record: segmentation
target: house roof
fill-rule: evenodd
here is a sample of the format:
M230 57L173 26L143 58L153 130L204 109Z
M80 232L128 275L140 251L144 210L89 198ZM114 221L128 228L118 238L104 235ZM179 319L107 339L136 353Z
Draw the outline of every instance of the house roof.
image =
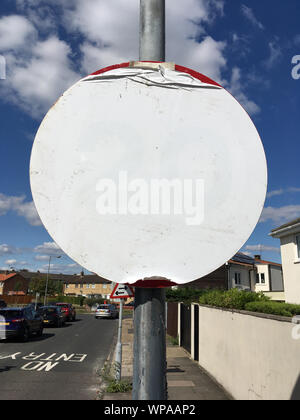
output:
M279 230L287 228L300 223L300 218L298 218L285 224L279 227L272 230L271 232L275 232Z
M282 264L277 263L269 261L262 260L260 259L256 259L255 262L257 264L267 265L271 265L275 266L282 267Z
M269 235L276 238L280 238L300 231L300 218L298 218L285 224L277 228L273 229Z
M254 263L243 263L232 259L227 262L230 264L232 264L239 265L247 267L252 267L253 269Z
M240 265L248 267L253 267L255 262L254 258L247 255L241 252L240 252L238 253L228 261L229 262L227 263Z
M13 273L9 274L0 274L0 282L3 282L17 275L19 273Z
M99 276L95 275L85 275L83 276L71 276L71 278L69 279L65 279L64 282L66 284L110 284L111 282Z

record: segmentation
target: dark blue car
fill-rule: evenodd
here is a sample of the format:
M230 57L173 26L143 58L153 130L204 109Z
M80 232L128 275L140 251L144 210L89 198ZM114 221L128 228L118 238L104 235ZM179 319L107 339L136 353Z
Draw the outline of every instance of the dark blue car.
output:
M16 338L20 339L25 342L34 334L37 336L42 336L43 332L43 320L41 316L37 313L34 310L31 306L24 308L6 308L0 310L0 339L11 338Z

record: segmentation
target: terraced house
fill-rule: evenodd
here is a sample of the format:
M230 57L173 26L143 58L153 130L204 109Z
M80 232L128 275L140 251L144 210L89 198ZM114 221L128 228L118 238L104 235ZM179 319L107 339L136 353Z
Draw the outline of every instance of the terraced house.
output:
M64 281L64 296L81 296L90 298L91 297L101 297L108 300L113 289L113 283L110 282L96 275L86 275L82 276L73 276L69 279Z

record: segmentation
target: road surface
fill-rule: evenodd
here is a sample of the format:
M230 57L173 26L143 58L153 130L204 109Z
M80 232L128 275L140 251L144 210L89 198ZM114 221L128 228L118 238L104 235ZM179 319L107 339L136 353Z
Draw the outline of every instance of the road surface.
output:
M118 324L118 320L97 320L91 315L80 315L75 323L68 323L63 329L45 328L43 337L32 339L26 343L0 341L0 400L95 400L98 395L100 382L99 373L112 348Z

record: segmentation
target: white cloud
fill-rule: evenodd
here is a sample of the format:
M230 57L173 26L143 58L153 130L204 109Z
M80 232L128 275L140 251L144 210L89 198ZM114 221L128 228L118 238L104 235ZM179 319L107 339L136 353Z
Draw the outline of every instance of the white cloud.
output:
M277 189L279 190L274 190L267 193L267 198L271 198L275 196L279 196L283 194L284 194L285 190L281 189Z
M19 15L11 15L9 16L5 16L0 19L0 51L4 52L8 50L18 50L25 45L33 41L33 39L37 37L36 30L30 21L23 16Z
M34 252L41 254L45 254L43 255L43 259L45 259L47 255L48 260L49 258L49 256L58 256L64 254L60 247L54 242L44 242L43 244L39 245L34 248Z
M259 106L253 101L248 98L244 91L244 89L242 83L241 69L238 68L238 67L234 67L236 68L233 68L232 74L230 82L226 87L232 94L244 107L249 113L249 114L253 115L258 114L261 110Z
M10 265L12 265L16 263L18 261L14 259L9 259L5 261L5 264Z
M271 198L275 196L279 196L288 193L298 193L300 192L300 188L296 187L288 187L290 188L274 190L269 192L268 191L267 198Z
M275 247L264 245L259 244L257 245L248 245L244 248L246 248L246 250L254 252L261 252L259 253L266 252L273 252L280 253L280 249L279 247Z
M262 30L264 30L264 26L256 17L252 9L243 4L241 7L242 14L256 27Z
M50 266L50 271L52 272L66 274L75 274L76 270L77 272L81 271L81 267L79 265L75 264L55 264L51 263ZM46 264L44 265L38 269L40 272L45 273L48 271L48 264Z
M266 207L263 211L260 221L260 223L271 221L277 223L284 223L295 219L300 217L300 205L288 205L290 206L285 206L277 208L271 207Z
M269 43L269 56L264 62L264 64L269 70L273 68L278 61L279 61L283 54L281 48L278 44L278 43L274 41Z
M0 244L0 256L9 255L13 254L19 251L13 246L5 244Z
M48 261L49 259L49 255L38 255L34 257L35 260L40 261Z
M13 52L6 56L9 75L3 87L5 98L6 99L16 103L33 116L38 117L47 111L50 106L59 96L69 86L79 79L80 75L75 72L72 68L72 62L70 56L71 50L67 43L59 40L56 36L51 36L47 40L34 43L30 51L26 53L24 57L19 58L17 52Z
M12 211L16 212L18 216L24 217L27 221L27 222L33 226L41 226L42 224L37 212L35 206L33 202L25 202L26 196L7 196L0 193L0 216L5 215L8 211Z

